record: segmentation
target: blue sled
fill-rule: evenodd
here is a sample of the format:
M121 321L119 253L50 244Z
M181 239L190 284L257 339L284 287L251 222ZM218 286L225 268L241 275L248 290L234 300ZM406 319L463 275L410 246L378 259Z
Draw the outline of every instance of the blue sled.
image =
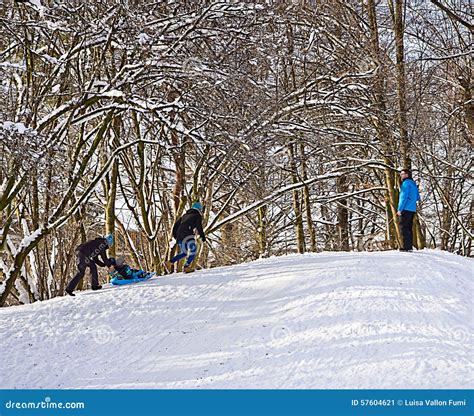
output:
M110 282L113 285L124 285L131 284L147 280L154 276L156 274L149 272L151 273L147 273L144 277L139 278L125 279L120 279L116 277L112 278Z

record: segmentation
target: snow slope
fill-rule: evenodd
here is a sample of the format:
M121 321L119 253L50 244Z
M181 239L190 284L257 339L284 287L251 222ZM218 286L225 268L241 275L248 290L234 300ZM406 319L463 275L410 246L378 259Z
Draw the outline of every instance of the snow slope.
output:
M417 253L382 252L364 253L322 253L272 258L236 266L157 278L127 287L109 287L97 292L79 292L75 298L60 298L25 306L0 309L0 388L358 388L473 388L473 352L472 341L473 319L473 260L438 251L426 250Z

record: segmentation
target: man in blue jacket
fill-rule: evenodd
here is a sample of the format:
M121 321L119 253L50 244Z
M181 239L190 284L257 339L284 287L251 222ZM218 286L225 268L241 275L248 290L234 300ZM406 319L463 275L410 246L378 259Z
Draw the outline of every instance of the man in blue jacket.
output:
M412 229L414 216L416 212L417 202L420 198L418 188L412 177L412 172L408 169L403 169L400 174L401 184L397 214L400 218L400 225L403 238L403 246L399 251L412 251L413 237Z

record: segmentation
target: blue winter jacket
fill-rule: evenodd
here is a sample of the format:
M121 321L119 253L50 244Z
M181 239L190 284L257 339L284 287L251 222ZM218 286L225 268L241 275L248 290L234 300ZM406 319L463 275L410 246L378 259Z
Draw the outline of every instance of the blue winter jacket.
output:
M401 185L400 194L399 198L398 211L409 211L416 212L416 204L420 197L418 189L416 183L412 179L408 178L404 179Z

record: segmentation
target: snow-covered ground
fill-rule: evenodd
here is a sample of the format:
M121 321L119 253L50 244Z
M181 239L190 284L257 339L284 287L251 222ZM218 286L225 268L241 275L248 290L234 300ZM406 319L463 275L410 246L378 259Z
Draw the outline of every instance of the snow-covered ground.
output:
M236 266L157 278L127 287L109 287L97 292L79 292L75 298L60 298L25 306L0 309L0 388L376 388L473 388L473 260L438 251L425 250L417 253L382 252L364 253L323 253L272 258Z

